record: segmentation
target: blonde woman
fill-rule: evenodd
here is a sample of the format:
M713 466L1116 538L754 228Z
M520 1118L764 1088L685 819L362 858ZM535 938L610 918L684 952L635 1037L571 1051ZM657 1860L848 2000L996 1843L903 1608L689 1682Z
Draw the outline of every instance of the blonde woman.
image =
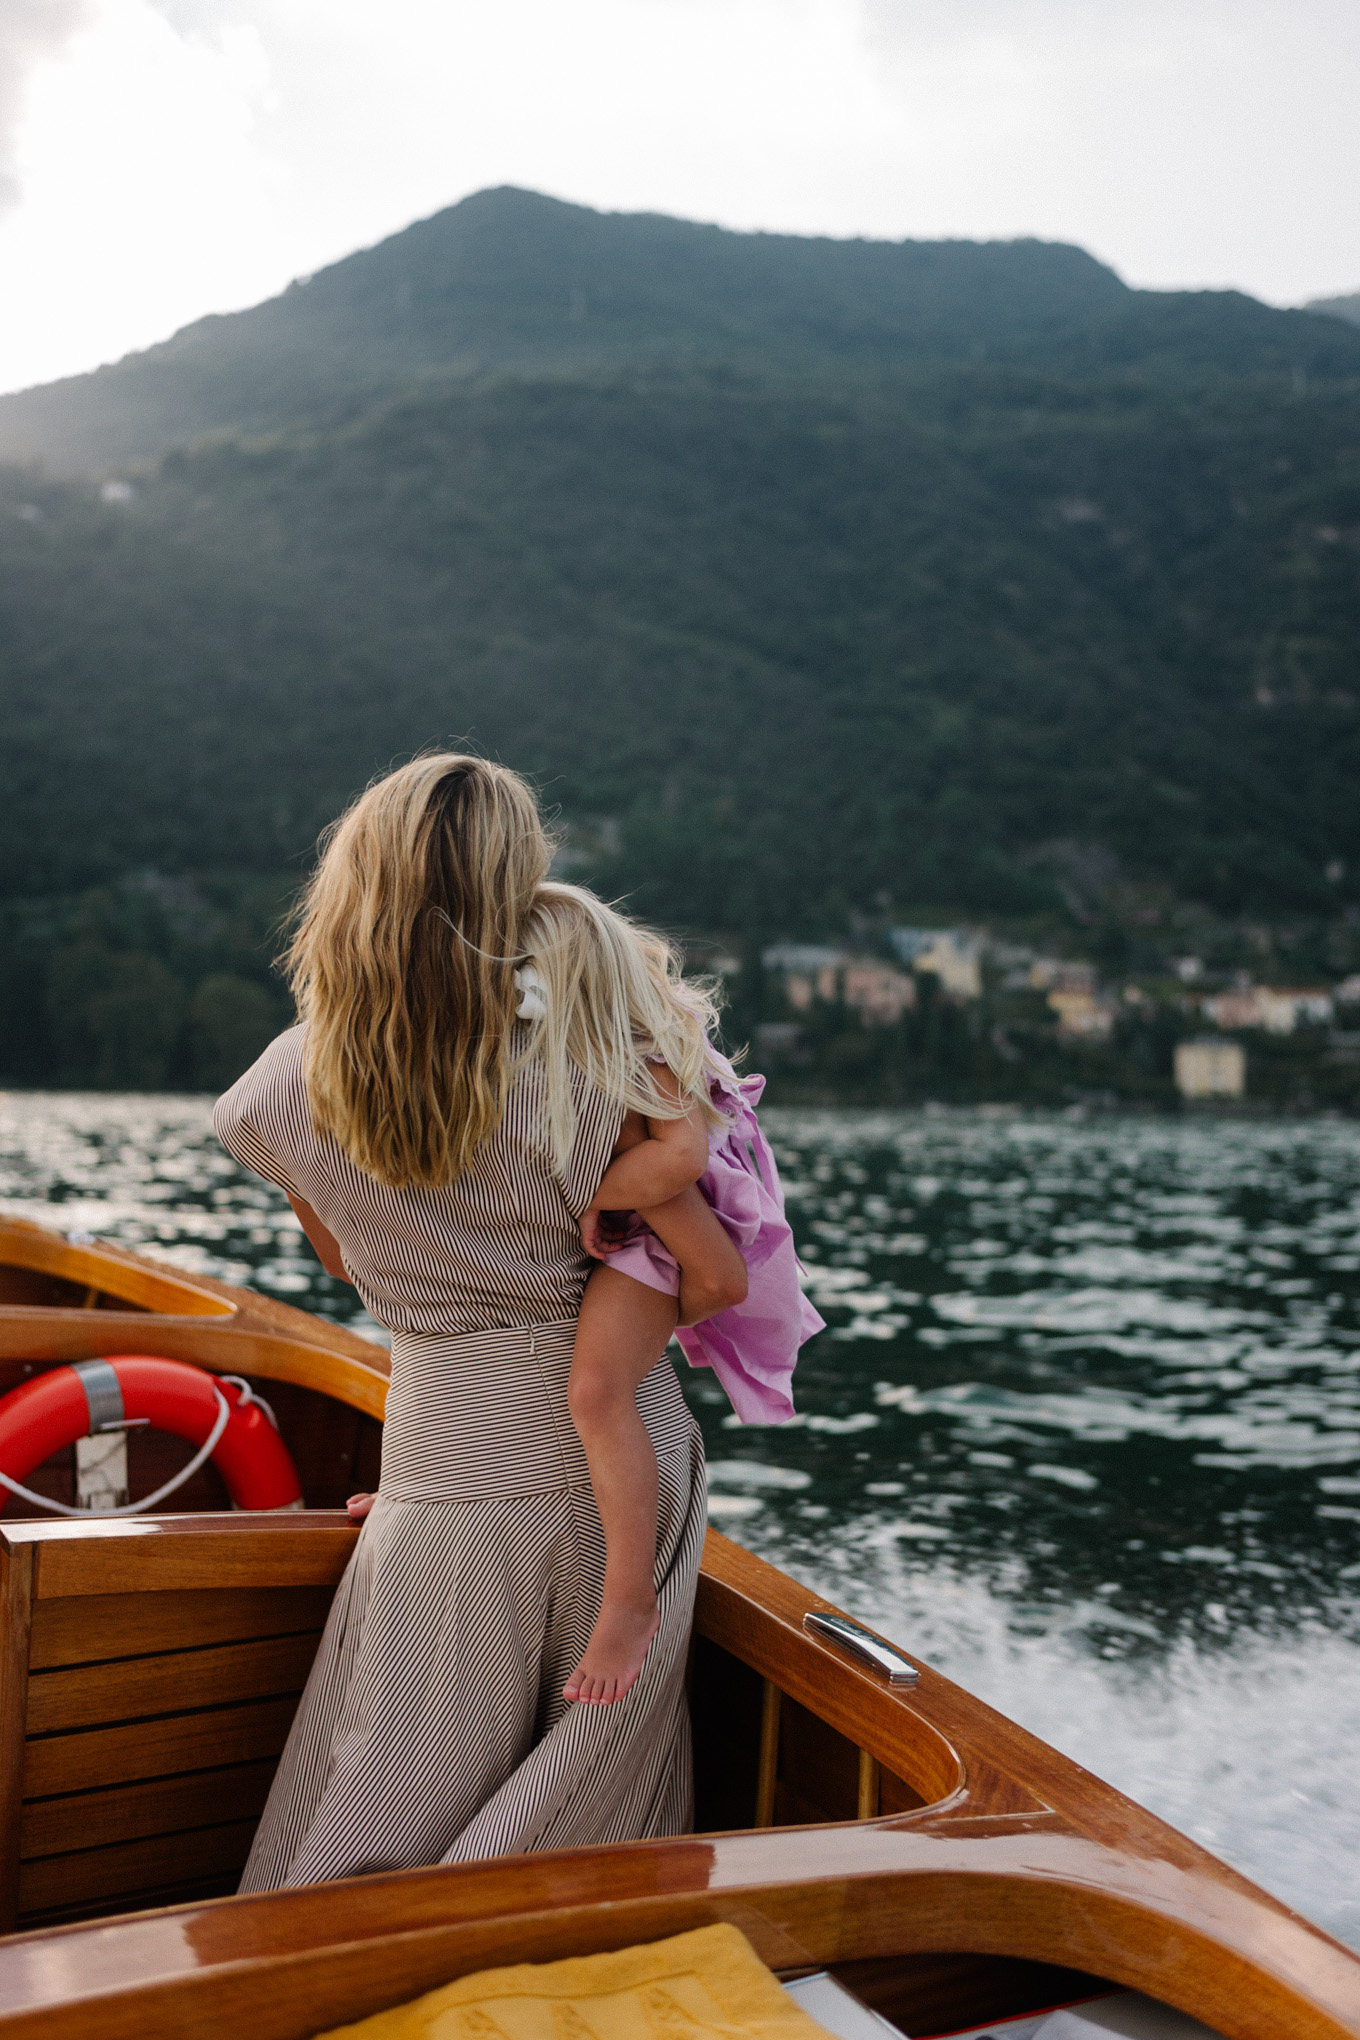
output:
M393 1339L380 1490L339 1590L243 1879L247 1891L394 1868L685 1832L692 1818L689 1737L683 1674L706 1511L701 1440L666 1361L646 1371L635 1404L657 1462L655 1573L658 1625L639 1678L617 1706L573 1706L562 1695L601 1606L606 1544L567 1395L577 1315L590 1263L579 1233L631 1110L657 1124L685 1118L689 1107L659 1090L647 1055L681 1053L667 1040L636 1039L628 989L605 973L547 1020L544 994L522 976L551 853L530 789L514 774L474 758L446 754L420 759L371 787L335 827L310 889L289 961L302 1024L280 1037L217 1106L216 1131L237 1160L284 1189L327 1266L350 1281Z

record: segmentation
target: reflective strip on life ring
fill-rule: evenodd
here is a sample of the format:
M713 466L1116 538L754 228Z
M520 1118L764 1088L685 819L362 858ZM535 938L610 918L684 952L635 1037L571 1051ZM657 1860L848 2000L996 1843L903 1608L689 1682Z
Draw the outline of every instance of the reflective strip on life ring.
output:
M228 1416L211 1456L223 1480L234 1508L256 1512L302 1507L302 1489L292 1459L263 1405L245 1385L177 1361L141 1355L124 1355L56 1368L20 1385L0 1400L0 1472L19 1482L54 1453L80 1438L141 1423L172 1434L201 1449L220 1418L222 1398L228 1403ZM9 1496L0 1489L0 1507Z

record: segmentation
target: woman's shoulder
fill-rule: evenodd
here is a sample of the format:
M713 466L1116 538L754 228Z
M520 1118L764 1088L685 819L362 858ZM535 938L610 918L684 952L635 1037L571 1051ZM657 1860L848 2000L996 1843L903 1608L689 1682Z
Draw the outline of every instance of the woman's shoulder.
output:
M304 1062L306 1027L299 1024L277 1036L216 1104L212 1118L218 1137L231 1147L230 1132L242 1126L281 1128L296 1120L299 1130L311 1122L306 1101Z
M304 1086L304 1058L307 1029L305 1024L298 1024L277 1035L225 1096L231 1097L240 1091L259 1096L274 1093L291 1094Z

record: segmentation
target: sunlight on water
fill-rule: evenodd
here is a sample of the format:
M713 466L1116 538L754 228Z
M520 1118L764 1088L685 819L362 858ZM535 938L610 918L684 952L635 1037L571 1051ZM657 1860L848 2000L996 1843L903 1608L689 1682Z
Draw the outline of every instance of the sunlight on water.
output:
M1051 1117L981 1112L889 1114L808 1111L767 1114L826 1335L806 1351L797 1380L798 1420L779 1431L741 1429L705 1375L685 1380L708 1441L715 1522L809 1581L1186 1830L1346 1940L1360 1942L1360 1789L1354 1755L1360 1736L1360 1131L1350 1124ZM320 1271L281 1197L242 1173L214 1144L203 1099L19 1094L0 1098L0 1201L6 1210L118 1239L373 1331L350 1291Z

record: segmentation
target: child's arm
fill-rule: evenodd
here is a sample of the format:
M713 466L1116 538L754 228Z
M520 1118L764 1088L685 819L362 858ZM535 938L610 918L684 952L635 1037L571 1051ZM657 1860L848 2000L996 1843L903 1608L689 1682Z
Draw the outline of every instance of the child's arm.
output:
M701 1106L696 1101L683 1119L646 1119L647 1137L616 1155L597 1188L588 1212L642 1210L666 1203L697 1182L708 1164L708 1133ZM668 1068L657 1071L657 1087L673 1098L678 1097L677 1082Z

